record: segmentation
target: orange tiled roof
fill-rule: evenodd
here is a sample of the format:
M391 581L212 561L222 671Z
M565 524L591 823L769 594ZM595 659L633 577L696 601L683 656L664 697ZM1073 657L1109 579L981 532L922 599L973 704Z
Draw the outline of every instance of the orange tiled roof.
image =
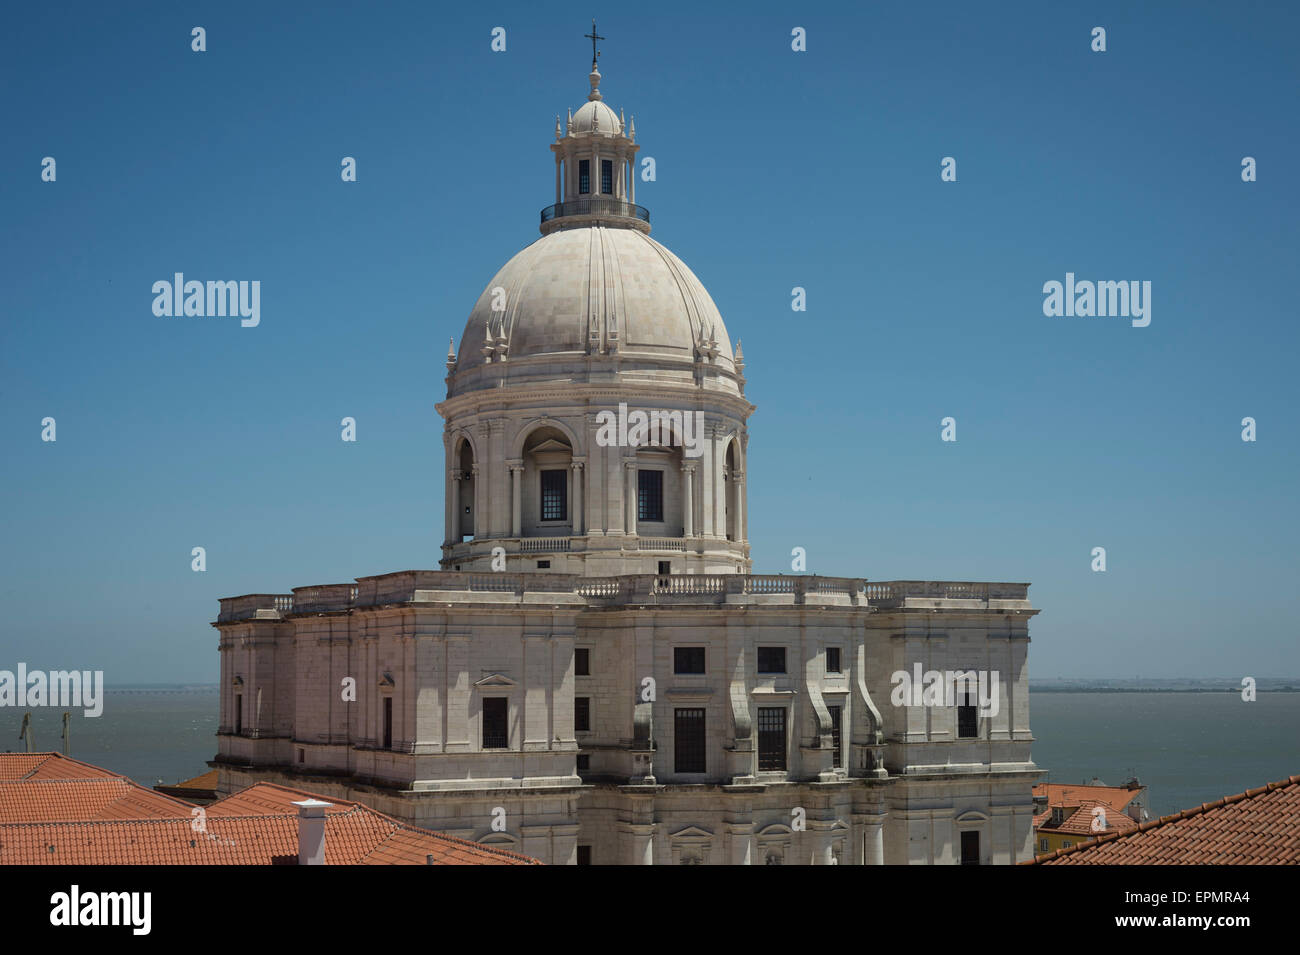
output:
M1125 833L1107 833L1070 848L1057 850L1022 864L1073 865L1099 865L1300 864L1300 774L1290 778L1145 823Z
M208 806L203 821L192 818L193 805L145 788L111 772L55 754L0 754L0 864L143 864L166 865L205 864L297 864L298 845L298 800L321 796L262 782ZM331 804L325 815L325 864L426 864L429 856L439 865L505 865L541 863L518 854L409 826L359 803L326 798Z
M1032 789L1034 798L1046 798L1048 806L1078 806L1085 800L1093 800L1115 809L1121 811L1144 790L1119 787L1096 786L1084 784L1077 785L1045 783L1036 785Z
M1093 808L1099 806L1104 810L1105 827L1102 831L1126 832L1137 828L1138 824L1129 816L1106 803L1096 800L1083 800L1081 806L1071 814L1058 826L1047 826L1039 827L1045 831L1067 834L1093 835Z
M180 782L167 788L174 789L215 790L218 784L219 776L218 770L210 770L210 771L188 780Z
M192 804L139 786L127 778L100 778L0 780L0 822L50 822L153 818L190 818Z

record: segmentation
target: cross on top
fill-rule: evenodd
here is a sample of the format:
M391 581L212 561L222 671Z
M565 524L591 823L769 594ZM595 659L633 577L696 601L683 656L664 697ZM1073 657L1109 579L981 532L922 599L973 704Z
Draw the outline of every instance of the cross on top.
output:
M592 67L594 71L597 66L597 59L599 55L596 45L597 40L604 40L606 38L597 34L595 20L593 17L592 26L592 32L583 36L592 40L593 50L593 60Z

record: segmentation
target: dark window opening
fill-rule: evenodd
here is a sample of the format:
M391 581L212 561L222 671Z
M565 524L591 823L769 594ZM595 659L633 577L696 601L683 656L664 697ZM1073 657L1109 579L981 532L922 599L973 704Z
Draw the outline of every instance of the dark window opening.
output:
M706 671L704 647L675 647L674 652L674 674L704 674Z
M592 865L592 846L588 845L579 845L577 848L577 865L584 865L588 866Z
M667 576L671 575L671 561L658 561L658 574L661 576Z
M958 738L978 738L978 712L970 690L963 690L962 702L958 707Z
M590 676L590 650L587 648L577 648L575 651L575 675L580 676Z
M590 731L590 697L575 697L574 715L575 731Z
M758 767L760 771L786 771L786 709L782 707L759 707L758 712Z
M980 840L978 831L961 831L960 838L961 864L979 866L980 862Z
M385 697L383 701L383 740L382 745L384 749L391 749L393 737L393 702L391 697Z
M611 160L601 160L601 192L604 194L613 194L613 164Z
M826 673L841 673L841 651L839 647L828 647L826 650Z
M577 769L580 772L588 771L590 767L590 755L586 754L581 754L576 757Z
M757 647L757 671L762 674L786 674L786 647Z
M537 560L537 567L539 570L544 569L550 569L551 564L550 560Z
M841 752L842 738L842 706L829 706L831 721L832 768L842 768Z
M674 742L674 771L678 773L702 773L706 771L705 734L705 710L700 708L675 709Z
M663 522L663 472L658 470L638 470L639 491L638 500L638 521Z
M238 735L242 734L242 694L236 694L234 698L234 734Z
M579 161L579 194L585 195L590 193L590 160L583 159Z
M508 699L504 697L483 698L483 714L482 749L503 749L508 747Z
M567 471L558 469L541 471L541 521L560 521L567 520Z

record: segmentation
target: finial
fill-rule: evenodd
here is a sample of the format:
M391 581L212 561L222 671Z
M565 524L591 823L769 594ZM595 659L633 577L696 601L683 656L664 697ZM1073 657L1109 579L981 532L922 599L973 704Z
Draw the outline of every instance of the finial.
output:
M563 139L563 132L559 116L557 113L555 127L555 136L557 141Z
M624 117L623 109L620 107L619 115L620 131L624 131L627 127Z
M631 122L629 135L629 139L634 141L636 133L634 113L631 118Z
M568 133L572 135L574 130L574 126L571 106L568 110L567 129Z
M446 360L446 365L449 372L455 368L457 362L454 347L454 341L449 338L449 349Z
M742 344L740 339L738 339L736 344L735 355L735 363L738 368L743 368L745 363L744 358Z
M591 91L588 97L588 101L598 101L602 99L598 88L601 76L598 70L597 62L600 54L596 47L597 40L606 39L596 32L595 18L592 20L592 33L583 36L592 40L593 54L591 71L589 78L591 85Z

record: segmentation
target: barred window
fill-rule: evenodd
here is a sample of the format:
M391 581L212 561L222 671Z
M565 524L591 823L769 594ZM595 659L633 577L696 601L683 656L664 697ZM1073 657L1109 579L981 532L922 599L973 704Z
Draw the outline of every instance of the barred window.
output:
M491 697L483 699L482 749L501 749L508 748L508 699L504 697Z
M664 521L663 512L663 471L657 470L638 470L639 491L638 510L638 520L650 522L660 522Z
M601 160L601 192L604 194L613 194L613 164L611 160Z
M826 650L826 664L825 668L827 673L841 673L841 651L839 647L828 647Z
M758 712L758 767L760 771L786 771L786 709L782 707L759 707Z
M560 469L555 470L545 470L541 472L541 521L567 521L567 471Z
M674 711L675 720L674 733L674 771L678 773L702 773L706 771L705 730L705 710L701 708L679 708Z
M590 167L590 160L582 158L579 162L579 194L585 195L590 193L590 182L591 178Z
M575 731L590 731L590 697L576 697L574 713L575 715Z

